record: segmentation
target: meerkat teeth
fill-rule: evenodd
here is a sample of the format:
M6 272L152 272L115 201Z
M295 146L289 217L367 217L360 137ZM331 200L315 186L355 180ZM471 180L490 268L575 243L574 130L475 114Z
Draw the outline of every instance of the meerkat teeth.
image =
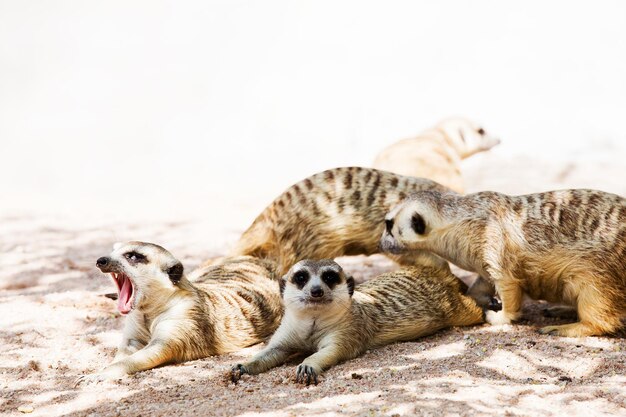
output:
M116 379L128 374L153 368L162 364L186 361L239 350L267 339L279 325L283 310L280 297L279 281L275 274L276 265L270 261L252 258L247 256L223 259L219 264L199 268L191 273L192 281L186 277L182 264L169 252L160 246L142 242L127 242L116 246L110 255L98 259L97 266L102 272L111 274L117 288L118 310L127 316L122 340L113 362L97 374L79 379L79 383L87 380Z
M525 293L531 298L569 305L576 308L579 321L571 324L544 327L540 332L572 337L612 334L622 326L622 318L626 316L626 199L618 195L592 190L562 190L519 196L513 196L492 192L483 192L462 196L456 194L427 191L418 192L391 210L385 220L394 226L385 230L381 239L381 248L406 251L431 251L465 269L475 272L494 283L502 302L502 311L488 313L487 320L494 324L510 323L520 317L522 297Z

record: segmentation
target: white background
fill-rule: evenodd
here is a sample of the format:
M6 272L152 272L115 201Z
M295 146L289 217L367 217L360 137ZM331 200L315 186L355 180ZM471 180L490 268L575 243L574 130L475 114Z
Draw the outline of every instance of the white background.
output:
M626 156L626 1L428 1L170 1L0 1L0 207L18 210L57 210L68 213L113 209L172 214L198 203L217 213L248 203L259 209L285 187L313 172L340 165L369 165L377 152L392 141L414 135L446 116L461 115L477 120L504 141L494 152L501 161L522 155L545 160L580 160L593 157L599 147L603 155ZM626 162L617 173L626 177Z

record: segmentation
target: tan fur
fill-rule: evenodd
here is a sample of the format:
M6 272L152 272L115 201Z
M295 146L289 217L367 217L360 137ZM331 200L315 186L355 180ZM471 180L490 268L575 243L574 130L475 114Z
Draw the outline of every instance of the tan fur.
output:
M464 193L464 184L461 172L460 161L476 153L488 150L499 143L499 140L487 134L481 127L466 119L460 118L450 118L441 122L434 127L423 132L416 137L395 142L380 152L373 163L374 168L408 176L429 178L459 193Z
M128 374L153 368L162 364L186 361L234 351L267 339L279 325L282 311L278 280L274 278L275 264L250 257L225 258L219 265L199 268L191 274L192 282L185 277L180 262L160 246L142 242L130 242L116 246L111 255L99 259L99 266L104 273L125 274L133 284L132 310L127 314L123 338L113 362L98 373L83 377L78 381L116 379Z
M429 335L446 327L474 325L483 322L483 312L472 299L462 294L465 285L450 272L449 268L425 267L406 268L384 274L356 287L351 298L354 281L344 273L340 266L331 260L313 261L306 260L296 264L284 278L284 292L285 314L279 328L271 339L266 348L246 363L237 365L231 371L230 377L235 383L243 373L256 374L264 372L283 363L293 354L314 352L297 367L296 381L306 383L317 382L317 377L326 369L340 362L357 357L368 349L399 341L406 341ZM298 276L304 272L310 277L304 284L298 281ZM328 276L329 270L336 273L336 279Z
M545 327L542 332L574 337L615 333L621 326L621 320L626 314L626 199L617 195L591 190L564 190L521 196L511 196L490 192L486 192L463 196L433 192L421 192L392 210L386 218L394 223L391 233L385 233L381 242L382 246L393 251L412 249L430 250L462 267L479 273L493 282L502 300L502 312L488 312L487 319L492 324L509 323L519 318L523 295L576 307L579 321L571 324ZM414 228L420 217L426 229L421 234Z
M346 255L373 254L379 252L378 241L384 227L383 219L388 210L412 193L421 190L431 190L448 191L445 187L428 179L407 177L374 169L355 167L330 169L309 177L293 185L279 196L260 214L243 234L231 255L250 255L277 261L279 274L285 274L290 266L302 259L318 259L333 258ZM426 253L414 253L393 258L406 266L421 263L442 264L443 260Z

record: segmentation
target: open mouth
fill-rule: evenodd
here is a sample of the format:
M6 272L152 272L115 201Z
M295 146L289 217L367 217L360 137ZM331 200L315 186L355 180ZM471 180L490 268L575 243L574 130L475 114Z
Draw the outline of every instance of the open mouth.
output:
M131 280L126 274L120 273L110 272L111 275L117 287L118 291L118 303L117 307L121 314L127 314L133 309L133 305L135 293L133 284Z

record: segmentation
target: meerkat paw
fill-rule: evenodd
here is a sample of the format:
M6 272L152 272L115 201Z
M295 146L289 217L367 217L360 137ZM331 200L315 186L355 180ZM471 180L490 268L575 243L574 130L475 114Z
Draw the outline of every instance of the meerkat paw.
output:
M296 375L296 382L308 385L309 385L313 382L316 386L318 382L318 376L320 372L316 371L312 366L304 364L300 364L297 368Z
M75 380L74 388L75 388L82 384L95 384L106 381L110 381L122 379L127 374L114 370L109 370L105 369L96 373L82 375Z
M540 329L539 328L539 333L564 337L575 337L598 336L607 333L593 326L586 324L578 322L579 323L573 323L562 325L546 326Z
M511 323L511 319L507 317L503 310L497 311L488 310L485 315L485 321L492 325L498 325L509 324Z
M249 372L245 366L241 364L236 364L238 365L233 366L229 372L229 377L231 382L235 384L241 379L242 375L246 374L250 373Z

